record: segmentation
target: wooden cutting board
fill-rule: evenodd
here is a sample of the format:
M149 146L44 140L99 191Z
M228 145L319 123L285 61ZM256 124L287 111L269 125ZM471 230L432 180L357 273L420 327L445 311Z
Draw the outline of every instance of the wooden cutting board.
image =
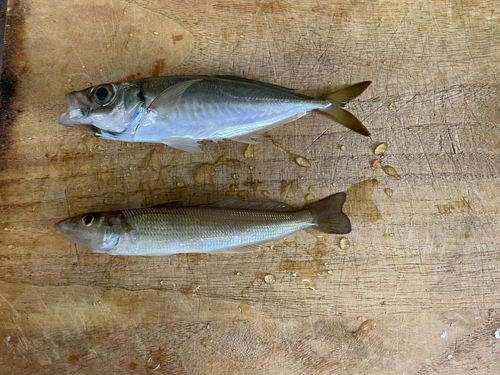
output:
M496 1L223 1L103 0L99 2L9 0L1 89L2 97L0 133L0 371L6 374L489 374L497 372L500 355L500 193L500 89L498 74L500 67L500 7ZM348 107L372 132L371 138L360 137L317 112L267 133L253 149L239 142L203 143L203 154L189 154L162 145L132 144L100 140L84 132L58 125L58 117L66 108L64 93L104 82L170 74L234 74L298 89L302 93L315 96L367 79L374 84ZM203 204L235 196L256 201L277 200L299 207L338 191L348 191L346 210L353 223L349 248L338 246L342 237L303 231L257 253L230 255L179 255L166 258L111 257L90 252L52 234L54 222L79 213L140 207L178 200ZM394 170L372 167L375 146L387 142L383 164Z

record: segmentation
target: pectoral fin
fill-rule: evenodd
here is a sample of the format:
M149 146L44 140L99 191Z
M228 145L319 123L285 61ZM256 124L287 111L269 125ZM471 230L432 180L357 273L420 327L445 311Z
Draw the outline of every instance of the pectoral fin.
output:
M165 90L154 99L149 106L147 110L155 111L157 114L159 120L165 120L175 109L180 99L186 90L193 84L202 80L200 79L193 79L174 85L170 87Z

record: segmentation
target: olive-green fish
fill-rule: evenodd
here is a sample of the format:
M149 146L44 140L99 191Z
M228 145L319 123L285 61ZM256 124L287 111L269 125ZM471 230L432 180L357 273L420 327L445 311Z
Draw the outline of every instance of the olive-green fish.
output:
M228 253L252 251L252 245L283 237L307 228L314 228L321 232L341 234L349 233L351 229L349 218L341 211L346 198L345 193L337 193L294 212L290 206L276 202L255 203L234 199L225 200L208 206L179 206L179 204L170 204L148 208L127 210L118 212L107 212L83 214L62 221L56 224L56 233L91 251L113 255L164 256L180 253Z

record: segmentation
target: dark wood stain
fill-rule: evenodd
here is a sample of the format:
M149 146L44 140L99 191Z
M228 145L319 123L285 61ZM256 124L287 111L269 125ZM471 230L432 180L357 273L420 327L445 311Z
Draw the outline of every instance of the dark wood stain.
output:
M129 367L131 370L136 370L138 366L138 364L134 362L130 362Z
M22 112L21 108L14 108L12 104L16 95L16 91L19 80L25 75L28 70L29 59L26 53L26 41L24 28L25 26L25 19L29 14L29 3L22 3L18 0L9 2L10 9L7 15L6 24L10 26L6 28L3 56L2 71L0 79L0 107L2 110L0 116L0 170L3 170L3 163L7 161L6 152L11 143L10 135L17 113Z
M174 44L179 41L183 40L184 36L181 34L179 35L172 35L172 39Z
M143 75L139 72L140 73L132 74L131 74L123 78L122 81L128 81L135 80L143 78Z
M166 64L165 59L160 59L156 61L153 67L150 72L149 72L152 77L158 77L166 68Z
M79 360L80 359L78 355L70 355L68 358L69 362L73 364L76 364Z

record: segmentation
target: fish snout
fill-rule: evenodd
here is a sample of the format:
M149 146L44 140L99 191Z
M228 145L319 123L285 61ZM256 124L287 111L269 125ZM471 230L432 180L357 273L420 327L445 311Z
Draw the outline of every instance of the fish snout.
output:
M84 125L88 125L92 123L88 116L90 110L90 106L86 103L85 97L79 92L72 92L67 94L66 95L66 100L68 104L69 109L61 115L59 119L59 123L63 125L73 126Z

